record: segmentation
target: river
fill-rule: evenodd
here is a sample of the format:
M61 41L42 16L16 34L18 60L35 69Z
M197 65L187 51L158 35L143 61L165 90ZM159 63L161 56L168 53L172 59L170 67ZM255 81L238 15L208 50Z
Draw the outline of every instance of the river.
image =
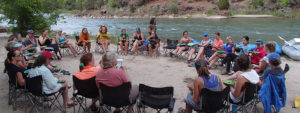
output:
M157 19L157 23L158 33L159 37L166 38L178 39L182 37L182 32L186 30L189 32L189 36L197 40L202 40L202 33L209 33L212 38L214 32L220 32L223 40L228 36L232 36L235 41L240 41L242 36L247 35L250 37L250 41L253 42L259 38L268 41L273 40L279 42L280 44L284 43L276 37L279 35L287 39L291 39L296 37L300 37L300 19L274 18L239 18L217 19L195 19L190 18L186 19ZM131 34L135 31L136 27L140 27L143 33L146 34L150 19L120 19L82 18L76 18L65 16L59 19L56 25L52 25L51 28L53 30L61 29L65 32L69 34L77 33L81 32L82 28L86 27L91 34L97 34L100 25L104 25L108 27L108 32L112 34L112 35L116 35L120 33L121 29L126 29L129 34ZM4 25L2 22L0 25Z

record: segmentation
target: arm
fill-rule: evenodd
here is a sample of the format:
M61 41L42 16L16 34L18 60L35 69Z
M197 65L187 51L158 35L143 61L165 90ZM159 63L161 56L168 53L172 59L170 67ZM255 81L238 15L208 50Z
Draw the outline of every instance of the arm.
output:
M232 47L232 53L235 53L235 47Z
M203 84L199 78L197 77L194 82L193 98L194 103L197 104L198 104L199 100L199 96L201 91L203 87L204 86L200 84Z
M58 36L56 36L55 40L58 45L60 44L59 39L58 41Z
M77 43L76 42L77 45L82 42L84 41L83 36L81 33L79 36L79 39Z
M150 36L146 39L147 43L152 37L152 34L151 36Z
M40 43L41 44L43 45L45 42L47 38L43 39L43 37L41 35L38 40Z
M20 86L24 86L25 84L25 80L24 82L23 76L21 72L17 72L17 81Z
M255 65L253 68L257 71L255 72L260 72L266 68L267 63L266 63L262 58L259 64L260 65Z
M247 81L243 76L239 76L237 79L236 83L235 88L231 88L231 91L234 97L236 98L240 95L242 88Z
M51 89L55 89L56 88L58 83L57 82L57 78L55 78L53 74L52 74L50 70L45 67L45 70L42 75L43 77L43 81L44 79L47 87L47 88Z
M100 33L98 33L96 39L96 41L97 43L100 37Z
M218 75L218 79L221 86L221 90L223 91L227 86L224 84L223 83L220 77ZM217 75L216 74L216 76L217 76Z
M210 43L210 41L209 41L203 45L202 46L204 47L209 45Z
M238 74L239 75L243 72L239 71L235 73L227 78L225 79L228 80L236 80L238 78Z

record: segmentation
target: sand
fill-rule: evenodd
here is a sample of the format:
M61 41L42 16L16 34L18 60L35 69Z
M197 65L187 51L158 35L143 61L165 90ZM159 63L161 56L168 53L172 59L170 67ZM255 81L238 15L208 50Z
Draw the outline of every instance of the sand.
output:
M149 85L154 87L158 87L173 86L175 91L174 92L174 96L176 99L175 107L174 111L177 112L179 107L185 107L184 99L188 92L187 83L183 81L187 78L193 78L197 75L195 69L186 65L182 60L174 58L166 57L161 56L156 59L152 59L151 57L147 56L137 56L130 55L126 56L118 56L125 59L125 64L128 69L129 75L133 84L144 84ZM298 87L300 86L300 77L297 73L300 68L300 62L289 59L285 57L282 57L282 65L288 63L290 66L290 71L286 75L287 99L286 103L286 107L282 108L281 111L283 113L291 113L300 112L300 110L292 108L293 104L293 100L296 95L300 95L300 91ZM1 73L0 80L0 107L1 113L19 113L24 112L23 109L18 109L17 111L13 111L11 106L7 105L8 99L8 78L7 74L4 74L2 70L4 69L4 61L6 57L6 50L3 48L7 41L3 37L0 41L0 47L2 47L0 53L0 64ZM69 55L64 57L61 61L57 60L53 61L53 64L60 65L65 70L70 71L73 75L78 69L80 56L76 57ZM226 75L221 75L219 69L213 69L209 72L219 75L223 79L229 77ZM97 66L101 58L102 54L93 52ZM72 84L72 76L63 76L63 79L66 79L69 84ZM112 45L110 47L110 51L116 51L116 46ZM66 112L73 112L73 108L69 108ZM69 96L72 97L72 90L69 90ZM262 111L262 107L260 102L259 110ZM154 112L153 110L147 109L150 112ZM95 46L93 43L93 50Z

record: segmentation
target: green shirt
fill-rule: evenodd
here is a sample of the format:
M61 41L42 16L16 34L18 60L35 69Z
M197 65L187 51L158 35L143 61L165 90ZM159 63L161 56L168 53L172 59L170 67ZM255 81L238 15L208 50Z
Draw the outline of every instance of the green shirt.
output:
M125 34L125 38L123 38L123 34L121 32L119 36L120 37L121 37L123 41L127 40L129 37L129 36L126 32Z

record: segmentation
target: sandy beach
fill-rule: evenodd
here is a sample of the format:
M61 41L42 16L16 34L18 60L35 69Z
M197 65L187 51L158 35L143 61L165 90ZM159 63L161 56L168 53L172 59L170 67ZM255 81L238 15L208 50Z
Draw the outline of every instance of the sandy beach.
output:
M160 56L156 59L152 59L151 57L142 55L138 56L129 55L127 56L118 56L125 60L125 65L128 69L128 73L130 77L133 84L146 84L155 87L174 86L174 96L176 100L174 112L177 112L179 107L185 107L184 99L189 91L188 92L187 84L183 79L189 78L193 78L197 76L196 71L193 67L189 67L182 60L174 58ZM300 77L297 73L300 69L300 61L294 61L286 57L282 57L282 65L283 67L286 63L290 65L290 71L286 75L287 99L285 107L281 109L280 113L293 113L300 112L299 109L292 108L295 95L300 95L300 91L298 87L300 86ZM1 63L0 68L1 72L0 81L0 107L1 113L19 113L24 112L23 107L17 111L13 111L12 106L7 105L8 99L8 78L7 74L3 73L4 65L4 61L6 57L6 51L4 47L7 41L7 40L1 37L0 42L1 51L0 62ZM67 70L73 74L78 70L80 56L75 57L70 55L62 57L63 60L57 60L53 61L53 64L62 66L63 70ZM219 75L223 79L229 77L226 75L221 75L220 70L218 69L213 69L209 72ZM95 60L97 65L101 58L102 54L93 52ZM72 86L72 76L66 75L62 77ZM115 52L116 50L116 45L111 45L109 50ZM258 108L261 113L263 110L262 104L260 103ZM73 112L73 107L66 110L68 113ZM69 97L72 97L72 90L69 90ZM151 113L155 111L147 109ZM95 44L92 45L94 51ZM61 96L59 100L62 100ZM162 47L159 49L162 50Z

